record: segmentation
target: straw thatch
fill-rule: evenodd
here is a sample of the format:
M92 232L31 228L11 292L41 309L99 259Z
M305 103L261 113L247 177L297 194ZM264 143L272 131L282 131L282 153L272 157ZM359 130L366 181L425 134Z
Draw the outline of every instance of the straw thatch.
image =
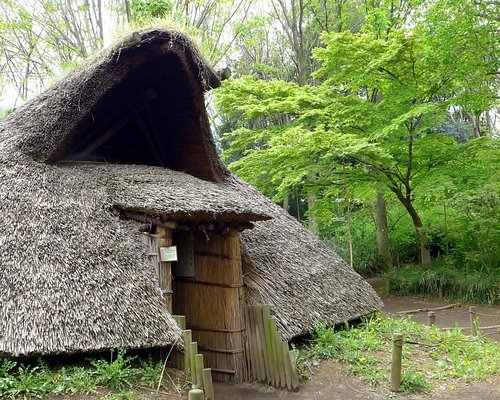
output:
M374 292L333 253L282 210L272 204L254 189L231 176L218 157L210 132L202 93L220 83L217 74L206 65L186 37L174 32L150 30L129 37L100 55L0 122L0 354L25 355L93 351L118 347L133 348L165 346L180 339L180 332L163 304L157 277L148 260L139 232L139 223L130 220L135 214L151 221L238 222L257 221L255 229L243 234L245 282L250 303L265 302L272 305L279 324L288 338L306 331L319 321L333 323L352 319L380 308L380 301ZM138 109L145 115L151 137L135 131L142 125L129 114ZM105 144L99 141L111 132Z

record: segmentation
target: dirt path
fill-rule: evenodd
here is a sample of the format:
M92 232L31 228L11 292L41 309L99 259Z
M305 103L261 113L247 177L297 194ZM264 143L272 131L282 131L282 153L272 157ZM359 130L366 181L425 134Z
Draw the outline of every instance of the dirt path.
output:
M449 381L434 388L432 394L408 395L396 395L389 392L386 386L374 388L354 376L343 371L343 365L334 361L324 361L308 381L303 383L299 392L295 393L273 389L259 384L246 384L238 385L216 384L215 388L217 400L279 400L284 399L307 400L348 400L352 399L375 400L390 398L397 399L426 399L449 400L455 399L480 400L500 400L500 376L494 377L487 380L468 385L460 382ZM406 297L385 297L383 299L385 306L383 311L389 314L393 314L399 311L422 308L432 308L454 303L434 298ZM469 326L468 304L459 308L436 312L436 324L440 327ZM483 326L500 324L500 306L477 306L476 311L480 314L481 322ZM427 323L427 312L414 314L413 320L423 323ZM488 335L492 339L500 340L500 334Z
M424 308L435 308L458 302L456 301L447 301L434 298L381 296L384 303L383 311L389 314L394 314L399 311ZM470 327L469 310L469 304L464 304L460 307L441 311L436 311L436 323L438 327L443 328L459 326L466 327ZM480 326L487 326L500 325L500 306L488 306L478 305L475 310L480 319ZM500 341L500 333L497 328L496 330L486 330L482 333L488 335L489 339ZM426 324L427 322L427 312L421 312L412 315L413 320Z
M217 400L280 400L284 399L297 400L377 400L390 398L399 399L425 400L429 399L444 400L460 399L475 400L491 400L500 399L500 376L470 385L450 381L446 386L436 387L431 394L407 395L390 393L385 385L374 388L352 375L348 374L342 370L342 365L333 361L327 361L322 363L311 378L302 385L299 392L292 393L271 388L257 384L244 384L240 385L216 384L215 391Z

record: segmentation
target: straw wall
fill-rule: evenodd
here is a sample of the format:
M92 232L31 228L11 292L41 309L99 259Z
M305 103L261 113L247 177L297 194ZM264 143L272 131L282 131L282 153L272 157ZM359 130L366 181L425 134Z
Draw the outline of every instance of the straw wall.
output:
M204 355L205 365L212 368L214 379L220 381L243 382L246 378L246 367L243 335L244 329L243 296L243 284L239 238L239 232L230 230L226 236L202 233L194 235L194 247L195 279L174 279L174 302L173 307L176 314L185 315L187 328L193 330L193 340L198 343L199 351Z

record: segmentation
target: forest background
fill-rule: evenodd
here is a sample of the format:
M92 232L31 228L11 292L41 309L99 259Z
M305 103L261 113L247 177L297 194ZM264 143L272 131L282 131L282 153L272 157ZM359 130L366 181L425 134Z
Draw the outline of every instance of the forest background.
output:
M230 67L233 77L207 96L214 136L224 159L231 170L266 194L319 236L363 276L384 275L391 292L440 294L476 302L500 303L500 209L499 205L500 67L500 0L75 0L0 0L0 100L2 117L100 50L104 45L131 30L154 25L182 30L194 38L209 62L218 68Z

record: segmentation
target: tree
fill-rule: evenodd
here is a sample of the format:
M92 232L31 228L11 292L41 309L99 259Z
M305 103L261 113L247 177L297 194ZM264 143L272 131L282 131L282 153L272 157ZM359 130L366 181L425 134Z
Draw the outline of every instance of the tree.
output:
M245 156L231 166L256 184L266 178L267 186L276 184L275 193L284 192L286 186L304 182L305 173L312 173L328 186L337 180L331 168L339 163L339 157L348 157L350 169L362 174L363 179L390 190L404 207L411 218L420 244L420 262L430 264L430 248L423 221L415 205L419 186L431 170L452 160L458 144L450 138L434 132L452 107L487 111L495 102L498 91L498 81L492 71L498 71L498 59L492 58L491 50L482 47L493 42L494 29L476 29L478 14L464 15L464 8L456 8L457 15L469 21L465 32L463 23L451 23L442 28L442 38L429 28L433 7L425 12L430 16L422 26L417 25L411 29L397 28L394 24L369 26L362 33L342 32L322 35L324 46L313 53L322 66L313 75L323 83L315 87L307 86L300 88L296 85L283 82L261 82L245 79L244 84L232 82L219 92L219 104L224 111L230 97L232 108L250 118L266 115L269 119L286 116L289 122L285 125L271 125L251 132L247 129L233 132L228 155L237 150ZM472 33L481 34L477 41L456 43L450 40L455 34L467 35ZM260 146L242 149L241 144L252 143L257 139ZM464 59L471 59L471 63L463 63ZM436 25L443 22L435 18Z

